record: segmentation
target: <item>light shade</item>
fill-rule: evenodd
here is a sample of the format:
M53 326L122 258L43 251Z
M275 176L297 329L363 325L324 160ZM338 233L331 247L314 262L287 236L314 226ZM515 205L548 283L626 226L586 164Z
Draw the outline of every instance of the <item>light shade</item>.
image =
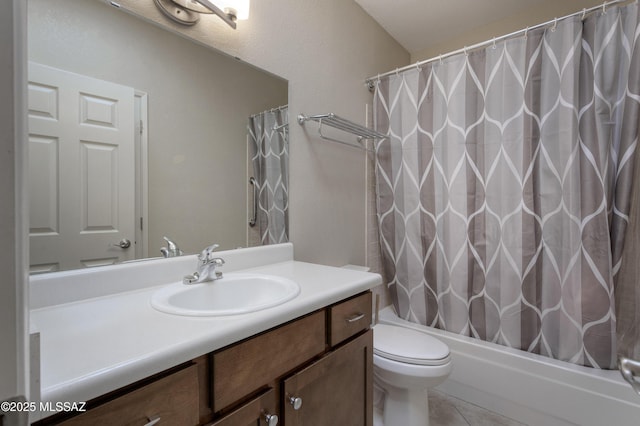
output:
M235 10L237 19L240 20L245 20L249 18L250 0L214 0L215 4L224 11L227 11L224 9L231 9Z

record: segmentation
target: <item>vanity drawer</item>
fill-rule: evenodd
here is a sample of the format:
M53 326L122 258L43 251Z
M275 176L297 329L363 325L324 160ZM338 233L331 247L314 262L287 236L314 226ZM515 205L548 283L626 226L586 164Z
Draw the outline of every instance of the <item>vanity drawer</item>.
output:
M184 369L127 393L59 424L67 426L78 425L101 425L138 424L143 425L158 418L160 424L175 425L198 425L199 419L198 379L196 365L192 365Z
M213 354L213 411L217 412L266 385L325 351L325 311L322 310L285 325L251 338L245 341Z
M330 327L329 342L332 347L368 328L371 322L372 308L372 297L371 292L367 292L342 302L329 307L329 315Z

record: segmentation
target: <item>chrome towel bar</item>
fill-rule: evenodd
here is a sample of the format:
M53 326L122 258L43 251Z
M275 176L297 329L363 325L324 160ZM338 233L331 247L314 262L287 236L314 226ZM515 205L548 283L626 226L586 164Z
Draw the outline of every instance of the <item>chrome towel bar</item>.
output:
M362 143L363 140L371 139L372 141L384 139L387 137L380 133L338 116L333 113L328 113L319 115L307 116L303 114L298 115L297 121L301 126L307 121L314 121L319 123L318 132L322 139L328 140L351 146L355 146L360 148L367 149ZM325 124L341 131L355 135L358 143L354 143L349 141L341 140L329 137L322 133L322 125Z

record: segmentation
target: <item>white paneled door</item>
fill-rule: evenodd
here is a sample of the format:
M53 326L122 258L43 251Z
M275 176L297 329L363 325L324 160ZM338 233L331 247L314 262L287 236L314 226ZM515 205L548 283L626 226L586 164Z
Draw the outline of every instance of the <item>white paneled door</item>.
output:
M134 144L134 89L120 85L34 63L29 63L28 105L29 111L29 183L28 190L30 201L30 271L36 273L112 264L134 258L135 149Z

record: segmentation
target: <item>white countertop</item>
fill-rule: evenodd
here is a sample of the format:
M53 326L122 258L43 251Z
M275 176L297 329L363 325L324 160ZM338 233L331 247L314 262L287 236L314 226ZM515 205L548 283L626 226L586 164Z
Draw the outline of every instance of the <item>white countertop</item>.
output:
M150 305L150 298L154 292L168 283L109 294L36 308L31 311L31 322L40 334L41 402L75 402L86 401L283 323L379 285L383 280L377 274L294 261L292 248L286 247L287 255L278 259L290 259L274 263L245 268L241 270L284 277L298 282L302 290L296 298L279 306L252 313L220 317L188 317L159 312Z

